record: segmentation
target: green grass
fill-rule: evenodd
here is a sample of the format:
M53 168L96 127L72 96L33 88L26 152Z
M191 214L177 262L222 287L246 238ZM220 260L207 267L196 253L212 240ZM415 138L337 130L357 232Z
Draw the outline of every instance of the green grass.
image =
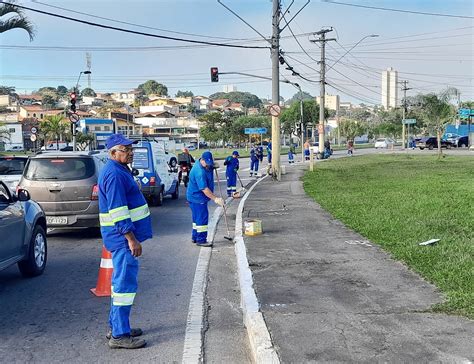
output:
M449 157L439 160L433 156L383 155L337 159L318 164L314 172L307 172L304 177L304 185L306 192L335 217L373 242L379 244L395 258L402 261L440 288L446 298L444 303L434 306L434 310L474 318L474 157ZM431 246L421 246L417 244L432 238L442 239L436 244Z

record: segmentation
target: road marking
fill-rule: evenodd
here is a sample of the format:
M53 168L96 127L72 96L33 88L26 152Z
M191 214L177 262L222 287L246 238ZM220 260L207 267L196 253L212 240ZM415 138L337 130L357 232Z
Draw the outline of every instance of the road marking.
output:
M207 288L207 280L209 264L212 249L208 248L200 248L200 251L196 268L193 284L187 319L183 352L182 363L196 363L202 363L203 359L203 343L205 303L204 299ZM208 240L213 241L215 236L217 224L223 211L222 207L217 207L214 212L211 219L208 224Z
M241 303L243 314L243 319L247 332L254 362L259 363L280 363L278 356L274 347L267 327L262 314L259 310L259 305L257 297L253 287L253 282L252 273L249 267L248 260L246 254L246 248L242 232L243 212L245 201L257 184L264 180L268 176L264 176L252 185L239 204L236 215L235 236L235 249L237 261L239 282L241 293Z

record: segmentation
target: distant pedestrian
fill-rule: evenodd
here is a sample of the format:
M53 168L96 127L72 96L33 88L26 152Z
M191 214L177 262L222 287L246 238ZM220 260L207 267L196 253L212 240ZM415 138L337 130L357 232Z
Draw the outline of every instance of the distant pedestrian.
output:
M304 151L304 156L306 161L310 160L310 144L309 139L304 143L303 147Z
M263 151L263 147L261 144L259 147L258 145L257 152L257 156L261 164L263 161L264 154Z
M250 170L250 176L257 176L259 167L258 147L254 146L253 146L250 151L250 157L251 161Z
M138 349L146 345L146 341L135 337L142 335L142 330L138 328L134 329L130 328L129 317L137 290L139 263L137 258L142 255L142 242L152 237L152 232L149 208L128 166L133 160L132 140L127 139L121 134L113 134L107 139L106 144L109 154L109 159L100 174L98 182L99 194L99 217L103 242L105 247L112 255L113 269L111 303L111 307L109 319L110 329L106 336L109 340L108 344L110 348Z
M239 155L238 151L234 151L231 156L228 156L225 161L224 164L226 167L227 192L228 197L232 197L236 191L237 181L237 173L239 169L239 161L238 159Z
M266 149L267 153L267 157L268 163L270 166L272 162L272 143L270 142L268 142Z
M208 224L209 215L208 212L208 203L210 199L220 206L224 205L223 199L214 195L214 179L213 175L214 165L213 157L211 152L207 151L202 154L198 162L194 164L189 176L190 178L186 194L187 200L192 212L192 241L196 246L205 247L212 247L212 242L207 242Z
M352 139L350 139L349 141L348 139L347 146L347 154L351 156L353 155L354 149L354 143Z
M294 144L291 144L288 152L288 158L289 164L293 164L294 162L295 148Z

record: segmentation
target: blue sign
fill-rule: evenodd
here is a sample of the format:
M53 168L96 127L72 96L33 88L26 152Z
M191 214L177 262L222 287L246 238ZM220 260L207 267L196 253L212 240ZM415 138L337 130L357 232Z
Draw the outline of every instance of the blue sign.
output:
M409 124L416 124L416 119L403 119L402 122L402 124L408 125Z
M462 117L465 117L474 116L474 109L464 108L462 108L458 110L458 114Z
M267 128L245 128L245 134L266 134L267 132Z

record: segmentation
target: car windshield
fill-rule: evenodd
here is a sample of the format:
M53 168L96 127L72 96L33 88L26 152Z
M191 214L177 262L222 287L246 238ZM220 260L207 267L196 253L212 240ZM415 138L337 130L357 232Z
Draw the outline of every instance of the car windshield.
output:
M149 167L148 154L148 149L146 148L134 148L133 151L134 153L132 165L132 168L141 169L148 169Z
M13 157L11 158L6 158L0 159L0 175L21 175L24 169L27 159L23 158L17 158Z
M381 138L377 139L377 142L383 142L386 140L384 138Z
M56 158L52 159L31 159L26 167L24 177L29 180L63 180L61 181L86 179L92 177L95 172L95 165L92 158Z

